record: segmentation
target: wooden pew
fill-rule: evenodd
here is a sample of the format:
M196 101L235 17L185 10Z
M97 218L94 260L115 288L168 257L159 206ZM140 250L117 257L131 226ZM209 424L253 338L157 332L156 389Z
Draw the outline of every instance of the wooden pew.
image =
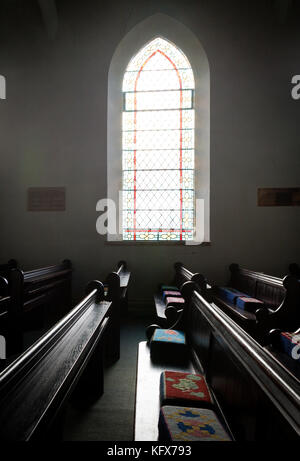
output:
M8 320L8 311L10 302L9 289L11 278L10 276L12 269L16 269L18 265L17 264L16 260L12 259L5 263L0 265L0 333L6 344L6 339L8 336L9 331ZM3 358L0 361L0 371L4 367L6 363ZM6 356L6 349L5 354Z
M106 299L112 302L111 316L109 328L109 332L107 336L108 340L106 345L107 351L107 357L114 362L120 358L120 327L121 317L128 308L128 289L130 278L130 272L125 261L120 261L117 266L117 270L109 274L105 282L107 289Z
M203 275L199 273L194 273L187 269L181 262L177 262L174 264L175 274L174 279L171 284L178 287L179 291L181 289L182 285L188 281L193 281L204 297L208 296L211 287L208 285L207 281ZM178 310L171 306L167 308L159 290L154 296L154 300L156 317L157 321L162 325L166 327L171 325L175 323L179 316Z
M262 273L249 270L241 267L236 264L231 264L229 268L231 273L230 281L227 285L264 302L265 307L259 309L255 312L247 312L220 298L217 292L217 286L212 287L211 294L211 299L227 314L255 338L260 342L264 343L266 336L271 329L279 327L287 330L294 329L295 324L298 324L300 313L300 283L296 276L292 275L288 275L282 279Z
M9 287L10 299L7 312L8 332L9 330L7 341L9 356L18 353L24 350L23 337L23 332L27 329L46 328L53 324L67 312L71 306L71 273L72 275L71 262L66 260L58 265L49 266L25 272L19 269L15 269L11 270ZM0 287L5 279L0 279Z
M272 329L269 333L267 340L268 344L264 347L274 356L274 358L280 362L283 367L285 367L288 372L296 376L300 382L300 364L299 360L295 360L284 352L280 346L280 340L279 338L282 330L278 329ZM294 333L300 334L300 329L297 329Z
M295 276L299 278L300 278L300 267L299 265L295 263L291 263L289 266L289 272L290 274Z
M209 386L216 401L218 411L228 425L236 441L256 441L299 440L300 430L300 391L299 380L277 361L272 354L256 341L214 303L210 303L197 292L193 283L188 282L184 288L187 306L184 312L190 359L185 368L177 367L182 371L204 372ZM158 433L159 397L159 376L162 371L172 369L166 361L160 364L151 361L149 348L146 342L139 344L139 355L137 369L136 405L135 416L135 440L157 440Z
M202 292L206 292L204 291L209 288L207 285L207 281L203 274L199 273L194 273L192 272L188 269L180 262L176 262L174 265L175 273L175 285L179 287L180 288L185 282L190 281L195 282L196 285L198 285Z
M237 440L285 440L296 439L300 434L300 392L299 381L293 376L267 351L213 303L209 303L194 290L191 295L188 314L189 336L192 347L196 354L202 361L209 384L212 388L217 398L227 420ZM210 340L203 341L205 337Z
M8 312L10 300L9 296L5 297L1 297L0 300L0 344L1 348L0 353L0 371L6 366L7 352L7 340L9 331L8 322Z
M103 392L102 346L109 319L111 303L103 300L104 296L104 287L99 281L93 281L87 287L87 296L72 310L41 338L0 374L0 439L8 441L21 441L50 439L59 437L61 423L65 406L70 397L80 399L82 404L88 404L101 396Z
M16 269L18 266L18 264L16 260L14 259L10 259L7 263L1 264L0 265L0 276L2 276L6 278L9 278L9 274L12 269Z
M5 263L0 265L0 276L2 280L1 279L0 286L0 296L7 296L9 293L9 287L11 271L14 269L17 269L18 265L16 260L12 259ZM3 277L7 282L6 284L3 280Z

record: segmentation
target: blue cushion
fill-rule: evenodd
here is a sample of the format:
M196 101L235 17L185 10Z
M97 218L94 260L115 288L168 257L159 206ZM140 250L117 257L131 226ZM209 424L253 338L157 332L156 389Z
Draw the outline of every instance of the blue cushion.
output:
M154 333L151 341L154 342L154 341L181 344L186 344L185 333L181 331L176 330L160 329L156 329Z
M227 287L219 287L218 286L217 291L218 296L227 301L233 304L235 304L236 298L239 297L249 297L248 295L241 292L233 288Z
M180 363L185 362L188 358L188 352L187 348L186 343L185 333L181 331L176 330L156 329L154 333L150 342L150 350L151 358L155 361L164 361L164 363Z

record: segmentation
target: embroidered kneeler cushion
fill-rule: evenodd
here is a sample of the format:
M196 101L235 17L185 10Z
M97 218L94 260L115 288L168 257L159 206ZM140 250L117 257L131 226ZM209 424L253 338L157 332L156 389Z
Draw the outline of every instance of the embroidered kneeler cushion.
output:
M220 298L233 304L235 304L236 298L244 296L245 297L250 297L246 294L241 292L233 288L225 287L218 287L217 290L217 294Z
M161 290L164 291L169 290L174 291L178 291L178 287L169 285L161 285Z
M177 405L201 407L211 407L213 403L213 400L205 379L203 375L183 372L165 371L161 373L160 382L160 398L161 406L168 405Z
M261 301L254 298L241 296L243 297L237 297L236 300L236 306L243 310L251 312L255 312L258 309L264 306L264 303Z
M159 440L162 441L217 441L230 441L232 440L215 414L212 410L191 407L169 406L163 406L160 411L159 426Z
M182 297L181 293L179 292L181 291L169 290L164 290L162 296L162 297L165 302L166 297Z
M185 302L184 298L180 297L178 297L166 296L165 300L166 304L166 307L173 306L178 309L180 309L184 308Z
M160 329L156 329L154 332L150 342L150 350L151 358L156 361L165 360L172 362L186 360L188 355L187 350L185 333L181 331L176 330Z
M288 355L295 360L299 360L297 361L300 362L300 334L297 330L297 333L292 334L294 333L282 332L280 335L280 344L283 352Z

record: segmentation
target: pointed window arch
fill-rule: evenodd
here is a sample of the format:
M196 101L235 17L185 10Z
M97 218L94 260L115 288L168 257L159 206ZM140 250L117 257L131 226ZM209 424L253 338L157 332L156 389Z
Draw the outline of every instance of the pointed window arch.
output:
M187 58L179 48L166 39L157 37L144 46L129 62L123 80L122 159L123 209L122 216L124 240L154 241L161 240L193 240L195 228L194 205L194 130L195 126L194 101L195 84L193 71Z

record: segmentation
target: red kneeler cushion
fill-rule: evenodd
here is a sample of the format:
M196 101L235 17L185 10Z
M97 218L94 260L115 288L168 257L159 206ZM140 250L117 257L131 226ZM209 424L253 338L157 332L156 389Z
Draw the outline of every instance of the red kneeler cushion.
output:
M166 405L185 405L183 406L192 405L198 407L211 407L213 404L213 400L205 379L203 375L183 372L164 371L166 372L161 373L160 382L160 396L161 406Z
M176 297L166 296L165 300L167 308L168 307L172 305L173 307L181 309L184 308L185 304L185 302L184 298L180 297Z

